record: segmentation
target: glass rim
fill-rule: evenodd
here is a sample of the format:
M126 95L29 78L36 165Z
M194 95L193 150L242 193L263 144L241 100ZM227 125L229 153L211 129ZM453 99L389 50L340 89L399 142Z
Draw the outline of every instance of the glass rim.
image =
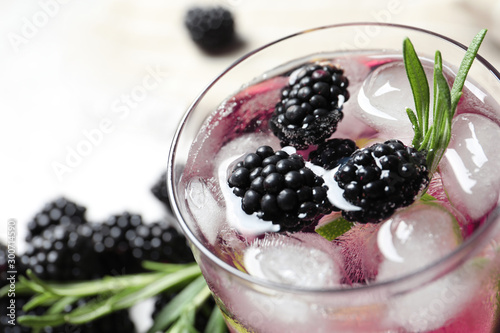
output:
M182 230L192 244L209 260L227 273L236 277L248 283L275 290L286 292L313 294L366 292L399 285L401 288L395 288L394 293L403 293L423 284L418 280L421 276L433 270L437 271L425 279L425 283L438 279L465 261L479 249L478 245L489 239L488 234L495 226L495 221L500 215L500 208L498 204L489 214L485 221L474 233L455 249L441 258L410 273L372 284L362 285L350 288L343 287L323 288L302 288L298 286L278 283L256 277L239 270L223 261L202 244L186 223L178 207L178 197L174 187L174 168L173 164L179 139L181 135L189 117L194 111L207 92L220 78L244 61L263 50L296 36L315 32L320 30L324 30L347 27L356 27L377 26L412 31L426 34L454 45L466 51L468 47L453 39L429 30L408 25L376 22L354 22L326 25L293 33L265 44L241 56L215 77L196 97L184 114L176 130L170 147L167 166L167 186L169 199L174 213ZM500 82L500 73L485 59L477 53L475 61L479 62ZM408 287L401 287L405 283ZM435 269L441 266L440 270Z

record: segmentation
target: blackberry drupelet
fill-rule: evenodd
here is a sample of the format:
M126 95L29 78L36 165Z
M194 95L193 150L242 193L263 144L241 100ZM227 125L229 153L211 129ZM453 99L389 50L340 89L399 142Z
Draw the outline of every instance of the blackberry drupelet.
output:
M349 99L348 86L348 79L343 74L343 70L329 64L308 64L293 71L286 86L281 93L281 100L277 103L269 124L272 131L280 140L283 147L290 145L300 149L305 149L312 144L319 144L325 140L336 130L338 122L343 118L342 108L344 103Z
M419 192L429 184L429 173L426 162L426 153L406 146L399 140L390 140L383 143L377 143L369 147L357 150L346 163L340 166L334 177L338 184L344 191L343 196L350 203L361 208L361 210L343 211L343 216L350 221L356 221L361 223L378 222L389 216L398 208L407 206L414 202Z
M134 233L126 233L133 258L139 262L146 260L159 262L180 263L185 263L194 262L194 258L185 238L183 234L179 233L175 228L162 222L156 222L148 224L141 224L136 228Z
M43 230L51 225L64 225L73 224L78 225L86 222L85 214L86 208L74 202L69 200L64 197L61 197L46 204L42 210L36 214L32 220L28 224L28 232L26 237L26 241L30 242L33 237L39 235Z
M296 154L289 154L281 150L275 152L270 146L261 146L256 151L245 156L243 161L236 164L228 180L228 184L233 189L233 193L242 198L242 209L248 214L256 213L259 218L280 225L280 231L293 231L302 229L309 220L309 223L320 214L330 210L331 206L327 198L327 188L324 184L324 180L307 167L302 157Z
M169 200L167 187L166 172L163 172L160 177L151 189L151 191L156 198L161 202L162 202L168 211L168 212L172 212L172 209Z
M43 233L32 238L31 242L27 244L27 249L20 259L22 264L31 269L38 277L46 280L63 281L83 280L99 278L104 274L103 268L99 263L98 253L95 252L92 246L93 230L89 224L84 224L80 225L52 225L43 231Z
M328 170L334 169L336 167L341 164L343 160L351 156L358 147L357 147L355 142L349 139L341 139L335 138L326 141L318 145L317 149L310 153L309 158L313 164L318 165Z
M214 50L229 45L234 39L235 34L234 23L234 19L232 13L226 8L219 6L215 6L211 7L194 7L188 10L185 17L184 23L188 30L193 41L200 46L208 50Z

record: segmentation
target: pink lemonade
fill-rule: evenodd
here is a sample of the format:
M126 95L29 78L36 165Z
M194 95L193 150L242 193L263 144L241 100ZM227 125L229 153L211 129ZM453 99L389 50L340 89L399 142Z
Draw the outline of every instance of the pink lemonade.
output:
M500 189L500 158L496 146L500 139L500 106L487 89L471 75L465 85L452 122L451 139L436 171L431 176L424 196L418 195L415 202L399 207L379 221L349 221L347 230L331 238L326 232L344 213L358 208L342 199L344 191L335 184L335 173L346 163L344 157L333 170L310 162L320 144L310 144L305 147L284 146L270 128L269 123L284 89L299 69L312 64L328 65L340 69L348 80L347 97L340 99L339 107L343 115L334 132L327 139L350 139L361 149L379 142L396 139L411 147L414 132L405 110L415 106L401 51L387 50L354 50L313 54L290 61L261 73L254 73L255 78L238 89L198 122L202 125L191 134L192 141L176 185L181 214L197 260L232 332L492 332L499 329L498 306L500 226L496 216ZM238 196L228 182L238 163L262 146L302 157L304 167L325 181L327 201L336 208L322 211L298 227L288 229L258 213L249 214L242 209L242 195ZM443 74L451 88L460 63L449 63L443 51ZM415 45L429 82L433 82L433 54L419 53L419 45ZM486 230L489 238L482 240L480 235Z

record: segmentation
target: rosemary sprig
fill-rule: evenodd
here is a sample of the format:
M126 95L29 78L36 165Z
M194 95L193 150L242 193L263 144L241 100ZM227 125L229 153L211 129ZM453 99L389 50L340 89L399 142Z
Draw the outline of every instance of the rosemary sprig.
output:
M453 83L451 90L443 73L442 56L439 50L435 52L433 75L433 91L432 122L430 122L431 102L429 85L424 68L409 38L403 40L403 59L406 72L410 85L415 106L415 111L410 108L406 108L406 113L412 125L414 132L412 146L419 151L426 151L426 164L431 178L437 169L440 161L443 156L451 138L452 120L456 112L466 78L487 31L483 29L475 37L468 48L465 54ZM325 217L331 220L316 228L316 232L328 240L333 240L351 229L353 223L348 222L337 214L332 214ZM425 189L421 195L421 200L434 200L431 196L425 195Z
M99 280L68 283L49 282L41 280L28 270L25 276L21 276L16 286L24 294L33 295L30 300L23 308L24 312L39 307L49 307L43 315L24 315L18 318L18 324L31 327L36 331L47 326L55 327L65 324L78 325L92 321L116 311L129 308L138 303L166 291L183 289L162 311L151 328L150 332L198 332L194 327L196 313L210 296L210 292L196 263L188 264L167 264L151 262L145 262L143 266L151 271L132 275L105 277ZM226 327L219 310L215 305L209 323L211 332L226 332ZM69 305L77 304L78 300L88 298L93 299L70 312L63 311ZM8 289L2 288L0 292L0 298L7 295Z
M415 106L415 112L407 107L406 112L413 126L414 132L413 146L418 150L427 152L427 165L432 175L436 169L451 139L451 123L454 116L461 96L465 80L487 31L483 29L474 38L466 52L453 83L451 91L442 70L442 60L440 51L436 51L434 62L433 87L433 122L429 125L430 101L429 84L423 67L410 40L406 38L403 43L403 57L406 71L413 94Z

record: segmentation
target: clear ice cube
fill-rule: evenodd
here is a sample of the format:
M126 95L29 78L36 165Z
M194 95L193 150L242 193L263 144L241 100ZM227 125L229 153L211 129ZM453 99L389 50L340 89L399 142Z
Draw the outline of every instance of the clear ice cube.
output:
M380 227L377 236L377 243L382 257L376 281L386 280L410 273L433 263L451 252L460 244L462 239L459 227L454 215L437 203L421 203L410 207L395 214Z
M411 142L413 135L413 131L412 126L405 111L407 107L415 111L414 101L409 82L406 73L403 61L395 61L378 67L366 78L357 95L357 101L359 108L355 110L357 117L363 120L378 131L389 138L397 138L404 142ZM432 67L424 66L429 82L432 82Z
M210 244L214 245L221 227L221 223L224 219L224 211L217 199L216 195L212 191L213 185L205 179L197 177L192 177L186 187L186 197L189 208L195 220L201 222L194 225L188 219L187 221L191 230L201 233ZM197 236L200 238L201 234Z
M454 216L440 205L433 203L426 203L413 206L398 213L382 225L378 234L378 245L383 257L376 280L378 282L387 280L411 273L430 265L450 253L460 245L462 240L457 222ZM426 332L440 327L463 309L475 294L479 283L475 277L474 265L459 268L442 278L425 285L420 286L414 290L391 298L388 304L388 320L391 324L396 323L410 331Z
M249 274L269 281L306 288L312 288L317 289L338 286L343 275L339 264L340 254L330 243L320 236L312 233L308 235L298 233L292 236L280 234L267 234L264 238L256 240L244 253L244 265ZM323 242L329 243L322 246Z
M454 119L452 127L452 138L440 165L442 180L452 204L460 211L473 219L478 219L494 207L498 201L500 188L500 156L497 145L500 140L500 129L497 124L485 117L477 114L461 114Z
M428 332L440 329L443 325L457 317L486 305L481 303L481 299L487 299L487 295L482 295L481 286L483 282L480 277L481 265L476 262L470 261L466 264L458 268L441 278L419 287L411 292L398 295L390 299L387 305L388 315L385 319L392 325L396 324L407 331L414 332ZM469 332L465 327L462 332Z

